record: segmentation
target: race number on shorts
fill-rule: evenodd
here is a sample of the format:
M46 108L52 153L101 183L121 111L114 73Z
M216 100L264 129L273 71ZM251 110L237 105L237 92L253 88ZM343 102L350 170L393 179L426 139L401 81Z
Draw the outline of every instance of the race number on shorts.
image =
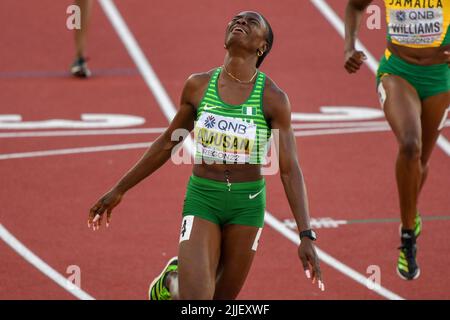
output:
M386 92L382 82L381 80L378 86L378 95L380 104L382 109L384 109L384 105L386 100Z

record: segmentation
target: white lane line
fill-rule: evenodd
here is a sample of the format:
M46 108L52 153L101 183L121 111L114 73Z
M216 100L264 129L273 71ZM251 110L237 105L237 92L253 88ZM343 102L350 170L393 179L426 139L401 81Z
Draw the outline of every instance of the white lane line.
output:
M320 129L325 128L329 129L355 127L364 127L383 126L388 125L386 121L354 121L350 122L331 122L309 123L300 123L292 122L292 129Z
M334 258L316 246L316 250L319 257L321 261L325 263L349 277L362 285L367 287L370 282L369 282L368 278ZM299 237L297 233L290 229L284 224L275 218L266 210L266 222L272 226L276 230L281 233L290 240L298 246L300 243ZM385 288L381 286L374 286L373 291L386 298L392 300L403 300L405 299Z
M330 134L341 134L357 132L391 131L391 129L386 121L377 121L373 122L350 122L342 123L338 122L334 123L293 123L292 127L295 131L296 136L310 136ZM166 128L159 128L124 129L102 130L79 130L57 131L43 131L21 132L8 132L0 133L0 138L25 138L48 137L80 136L99 135L132 135L145 134L162 133ZM444 122L444 127L450 127L450 121ZM313 130L315 129L328 129L326 130ZM300 130L302 129L313 129L311 130ZM437 143L441 143L439 139Z
M112 0L100 0L101 6L113 27L122 41L130 56L136 65L144 80L150 90L153 94L166 118L170 121L176 116L176 108L147 59L117 8ZM182 146L191 154L194 149L194 145L192 139L188 136Z
M115 135L138 134L144 134L161 133L167 128L141 128L139 129L117 129L95 130L71 130L49 131L34 131L8 132L4 132L0 133L0 138L8 138L49 137L77 136L98 135Z
M351 129L360 128L362 129L355 130L354 132L366 132L363 128L368 128L367 132L374 131L385 131L380 128L386 128L386 131L390 131L390 127L386 121L371 121L369 122L353 122L309 123L293 123L292 128L296 131L296 135L301 136L309 136L329 134L352 133ZM160 128L121 129L103 130L76 130L54 131L6 132L0 133L0 138L8 139L11 138L25 138L48 137L81 136L87 136L92 135L96 136L109 135L131 135L161 133L167 128L160 127ZM314 130L300 130L303 129L330 129L330 131ZM443 126L445 128L450 126L450 121L446 121ZM341 128L345 128L346 129L338 130Z
M124 150L133 149L148 148L151 144L151 142L147 142L145 143L139 143L125 144L111 145L88 147L73 148L63 149L50 150L16 153L4 154L0 154L0 160L16 159L21 158L30 158L61 155L74 154L84 153L99 152L107 151Z
M381 132L390 131L390 128L388 127L381 126L377 127L373 126L373 127L352 128L340 129L334 129L314 130L294 131L294 135L297 136L310 136L331 135L345 134L354 133L358 133L377 132Z
M139 68L141 74L148 87L151 91L160 105L170 105L172 108L165 108L163 111L168 119L173 119L176 113L175 109L173 106L170 98L162 86L156 74L150 64L147 63L147 59L137 43L137 42L127 26L121 15L112 1L106 0L100 0L100 4L106 15L109 19L113 27L120 37L133 60Z
M325 0L310 0L311 2L325 18L335 29L341 36L343 38L345 38L345 25L341 18L337 15L335 11L331 8ZM378 62L366 47L362 43L360 40L357 40L355 44L358 50L364 51L368 59L367 58L366 62L370 70L376 75L378 67ZM441 134L437 143L440 148L450 157L450 151L448 147L448 142Z
M441 134L438 138L437 143L444 151L449 157L450 155L450 142L442 135Z
M136 56L130 54L135 63L143 76L145 77L148 73L144 70L152 70L148 62L120 14L114 4L112 0L101 0L102 7L103 7L107 16L116 30L120 37L129 52L136 53ZM341 272L359 283L362 282L355 280L355 273L350 272L351 269L326 253L319 249L321 253L321 258L326 259L321 261L323 261L340 272ZM285 230L288 230L282 223L269 213L267 212L265 216L266 223L292 241L292 233ZM176 112L175 108L170 100L157 99L158 101L162 101L159 105L170 122L172 120ZM151 90L162 96L168 97L162 85L158 79L158 84ZM386 294L390 292L387 289L375 291L383 297L390 299L395 298L401 298L394 294ZM154 82L146 80L147 84L151 85ZM192 153L192 149L188 148L187 152ZM283 225L285 229L281 229L279 225ZM363 285L366 286L366 277ZM126 38L131 36L132 40ZM190 143L192 143L192 141L189 136ZM365 276L359 275L359 278ZM132 48L128 48L128 46L132 46ZM117 30L118 29L126 29L124 30Z
M92 296L87 293L80 288L76 286L63 276L56 271L50 266L37 256L26 247L17 239L0 223L0 238L21 256L31 264L51 279L60 286L73 295L79 299L84 300L95 300Z
M76 154L98 152L112 151L136 149L147 148L152 144L150 143L134 143L130 144L123 144L102 146L98 146L74 148L36 151L4 154L0 154L0 161L5 160L27 158L44 157L61 155ZM320 130L314 130L294 131L294 136L310 136L331 135L354 133L374 132L383 131L389 131L389 127L366 127L360 128L355 128L334 129Z
M49 150L36 151L16 153L0 154L0 161L5 160L27 158L44 157L61 155L76 154L98 152L112 151L136 149L147 148L152 144L150 143L134 143L130 144L124 144L100 146L73 148ZM309 136L332 135L354 133L390 131L389 127L364 127L362 128L329 129L325 130L314 130L294 131L295 136Z
M96 130L63 130L41 131L30 131L8 132L0 132L0 138L23 138L46 137L84 136L95 135L122 135L143 134L162 133L166 128L161 127L159 128L150 128L128 129L106 129ZM372 121L370 122L340 122L332 123L334 122L326 123L292 123L292 129L306 129L335 128L346 128L348 127L383 126L388 124L384 121ZM450 122L443 125L450 126Z

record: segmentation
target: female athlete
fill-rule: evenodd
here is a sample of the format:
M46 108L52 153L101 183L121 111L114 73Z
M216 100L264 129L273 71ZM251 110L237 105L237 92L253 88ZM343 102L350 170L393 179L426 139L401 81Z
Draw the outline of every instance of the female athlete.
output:
M395 0L385 0L388 27L387 48L379 66L377 77L378 94L388 122L398 140L398 154L396 164L396 176L401 215L401 241L400 252L397 264L397 272L402 279L411 280L419 277L420 269L416 260L417 249L416 240L422 229L422 221L417 208L419 195L427 177L430 157L446 117L446 110L450 102L450 73L449 69L450 57L450 0L429 0L425 1ZM355 50L355 43L363 12L372 0L349 0L346 12L345 69L350 73L357 73L365 57L363 52Z
M264 222L265 202L265 182L261 171L267 145L272 129L279 131L279 164L282 182L302 240L298 251L306 276L317 282L320 289L324 290L319 263L313 242L315 235L310 226L307 197L302 173L297 160L296 145L291 125L291 115L288 97L274 82L258 69L271 49L273 42L273 32L267 20L257 12L241 12L231 20L226 29L225 45L226 53L223 66L204 73L193 74L186 82L181 97L181 107L165 132L156 140L139 161L122 179L90 209L88 225L95 230L99 228L106 211L106 223L110 222L112 208L117 206L127 191L162 166L171 157L172 149L181 142L170 138L176 129L194 130L196 150L193 172L188 183L184 205L178 257L172 258L162 272L150 285L148 297L152 300L185 299L235 299L243 286L253 259Z

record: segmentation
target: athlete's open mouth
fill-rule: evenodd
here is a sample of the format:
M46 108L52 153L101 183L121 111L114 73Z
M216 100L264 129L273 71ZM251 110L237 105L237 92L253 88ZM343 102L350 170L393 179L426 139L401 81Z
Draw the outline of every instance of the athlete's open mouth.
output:
M241 27L237 26L235 26L232 30L231 32L240 32L244 34L247 34L247 31Z

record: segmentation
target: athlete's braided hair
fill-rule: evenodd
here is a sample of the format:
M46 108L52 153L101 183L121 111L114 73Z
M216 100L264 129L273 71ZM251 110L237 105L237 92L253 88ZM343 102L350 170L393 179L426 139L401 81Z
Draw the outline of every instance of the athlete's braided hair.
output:
M267 50L259 57L258 58L256 65L257 69L260 66L265 58L269 53L272 47L274 39L274 34L270 25L268 21L264 16L260 14L260 15L265 22L268 28L268 31L266 39L267 43Z

